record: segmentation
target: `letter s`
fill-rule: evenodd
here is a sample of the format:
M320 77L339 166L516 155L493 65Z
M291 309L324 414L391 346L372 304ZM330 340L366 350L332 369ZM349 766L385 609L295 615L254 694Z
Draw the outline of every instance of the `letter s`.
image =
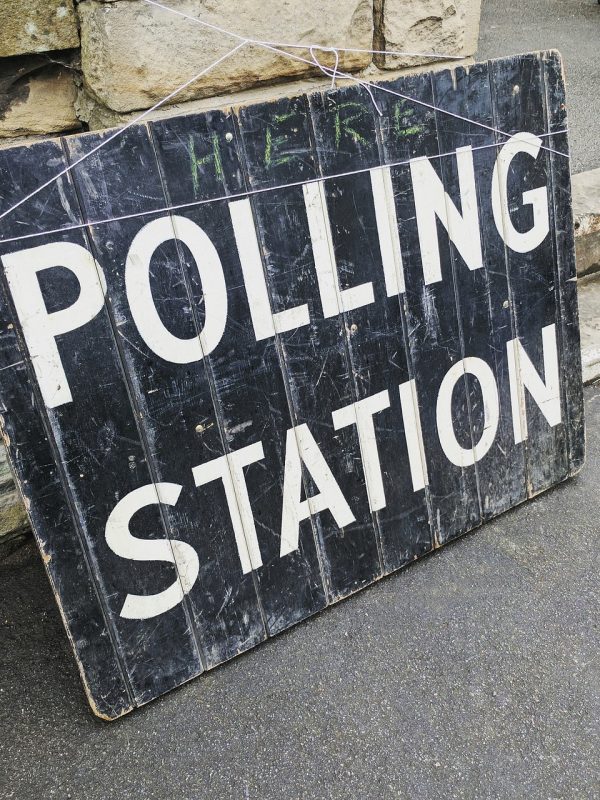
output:
M175 506L183 486L171 483L158 483L143 486L129 493L119 501L109 516L105 530L105 538L110 549L120 557L138 561L162 561L174 564L179 576L174 583L162 592L152 595L142 595L128 594L119 615L128 619L148 619L159 615L175 607L192 588L198 576L199 570L199 561L196 551L188 544L179 541L163 539L157 540L144 540L133 536L129 529L129 523L136 512L149 505L163 503Z

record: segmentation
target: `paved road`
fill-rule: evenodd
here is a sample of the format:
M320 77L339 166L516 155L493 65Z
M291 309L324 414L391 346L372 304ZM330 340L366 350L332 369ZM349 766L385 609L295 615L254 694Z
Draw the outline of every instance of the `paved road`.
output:
M597 800L600 796L599 542L600 388L587 389L588 465L577 478L229 664L113 724L97 721L89 712L39 557L29 544L0 565L0 798L23 800L255 800L452 800ZM600 166L600 7L592 0L484 0L480 57L490 57L556 45L565 55L569 87L574 172Z
M103 723L90 715L38 556L29 545L0 564L0 616L3 644L0 650L0 778L2 798L80 800L352 800L404 798L408 800L594 800L600 797L599 738L600 701L599 560L600 387L587 389L588 464L580 476L270 642L115 723Z
M555 48L561 51L565 62L567 81L572 171L577 172L600 167L600 6L596 0L483 0L479 53L479 59L498 57L527 51Z

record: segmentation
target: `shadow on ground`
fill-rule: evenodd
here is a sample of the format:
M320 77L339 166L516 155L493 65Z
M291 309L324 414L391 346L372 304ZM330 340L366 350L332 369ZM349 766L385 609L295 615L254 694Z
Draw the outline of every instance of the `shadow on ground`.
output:
M91 717L39 557L29 543L0 564L0 610L2 631L0 705L2 798L170 800L408 798L412 800L515 798L566 800L600 797L598 742L600 712L598 555L600 447L600 387L587 389L588 463L581 475L379 584L117 722L105 723Z

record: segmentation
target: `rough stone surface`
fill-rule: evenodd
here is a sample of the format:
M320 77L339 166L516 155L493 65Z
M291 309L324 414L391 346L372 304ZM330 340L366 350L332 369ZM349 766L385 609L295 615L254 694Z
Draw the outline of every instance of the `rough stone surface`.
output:
M267 86L259 86L228 94L183 102L176 102L162 106L145 116L147 120L160 119L168 116L201 113L208 111L277 100L283 97L292 97L313 92L328 90L331 86L331 79L311 77ZM83 89L78 92L76 104L76 115L92 130L121 126L141 115L139 110L121 113L108 108L97 101ZM351 78L337 80L335 85L340 87L354 83L358 80L373 82L382 81L391 81L398 77L421 71L421 67L403 68L396 70L381 70L371 63L367 68L357 73ZM437 61L427 66L428 72L455 67L456 61ZM460 63L467 65L474 63L472 58L466 58ZM101 0L108 3L112 0Z
M577 264L578 274L584 275L600 271L600 168L572 176L573 210L576 238Z
M460 56L472 55L476 51L478 38L481 0L377 0L376 12L380 22L380 29L376 40L379 49L399 51L406 53L436 53ZM379 66L389 68L425 63L428 59L423 57L413 57L408 56L379 56L375 59Z
M49 51L79 47L79 40L76 15L74 9L73 0L0 0L0 57L29 53Z
M29 524L26 511L14 482L13 476L8 463L7 454L4 445L0 443L0 556L4 554L9 547L25 536L29 529Z
M87 0L78 6L81 23L82 63L86 90L106 107L119 112L126 112L151 106L234 47L237 40L208 29L188 19L136 0L119 0L113 4ZM373 19L373 0L281 0L273 8L252 0L170 0L169 7L249 37L281 42L344 46L362 49L372 49ZM255 85L316 73L316 67L281 56L258 46L247 45L243 50L227 59L177 95L177 101L228 93ZM340 53L340 69L350 71L365 67L371 60L370 53ZM333 54L315 53L322 63L334 65ZM310 59L309 51L291 50L303 58Z
M40 56L28 56L8 59L0 64L0 138L49 134L75 130L81 128L81 123L76 117L74 105L77 93L71 68L60 63L49 62L47 58Z
M598 313L600 306L600 281L596 275L581 279L578 288L578 293L583 379L586 384L600 379L600 320Z
M573 209L578 276L582 277L578 289L583 377L586 383L597 380L600 376L600 221L600 168L572 175Z
M267 102L284 97L289 97L321 90L331 85L330 79L326 81L313 78L267 86L261 86L219 96L165 104L143 118L147 121L178 115L201 113L212 110L224 109L233 106L242 106L260 102ZM108 108L93 98L85 89L80 89L75 106L77 115L91 130L119 127L141 115L139 110L121 113ZM369 79L378 79L372 75ZM101 0L106 3L111 0ZM345 82L340 81L340 86Z

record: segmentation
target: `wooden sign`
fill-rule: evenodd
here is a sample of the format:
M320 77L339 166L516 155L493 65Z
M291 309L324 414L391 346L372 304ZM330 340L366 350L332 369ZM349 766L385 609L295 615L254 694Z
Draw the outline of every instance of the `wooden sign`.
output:
M357 86L254 106L135 125L109 141L108 133L93 133L0 151L0 215L48 180L49 185L0 219L2 416L5 440L94 712L110 720L257 644L575 473L583 465L583 420L564 89L559 56L551 51L400 79L367 91Z

